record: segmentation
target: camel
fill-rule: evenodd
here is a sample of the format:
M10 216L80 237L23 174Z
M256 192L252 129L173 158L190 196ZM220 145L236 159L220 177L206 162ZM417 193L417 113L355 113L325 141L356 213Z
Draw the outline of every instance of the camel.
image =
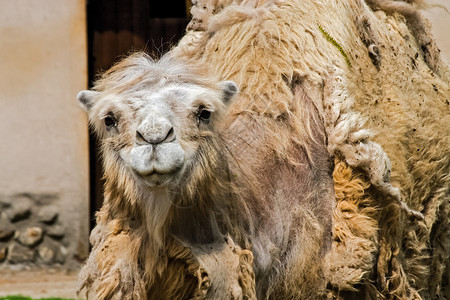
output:
M450 212L449 68L441 61L427 24L418 11L423 1L357 0L346 1L246 0L197 0L191 10L193 17L186 34L179 44L158 62L142 53L130 55L101 76L91 91L82 91L77 97L88 112L91 125L101 141L105 172L105 203L97 215L97 225L91 234L92 252L80 276L80 286L101 299L449 299Z
M256 265L249 267L256 280L256 289L261 297L278 289L277 294L289 292L273 284L275 278L283 283L287 279L275 274L281 271L295 273L294 267L300 265L314 271L321 266L314 261L321 259L331 246L331 217L334 196L331 165L326 154L323 125L312 118L315 108L311 107L310 127L311 139L302 144L285 145L286 157L274 161L275 155L261 152L262 148L273 148L272 144L280 142L264 131L265 126L249 114L227 129L220 130L220 124L226 115L226 110L239 88L231 81L216 82L201 73L198 66L186 65L169 56L155 62L142 52L129 57L107 72L97 84L95 90L81 92L79 98L89 112L92 125L103 142L102 149L105 162L105 204L98 216L98 226L91 235L107 241L92 241L96 245L104 248L113 247L107 240L110 234L118 235L123 245L132 245L127 251L127 260L135 257L134 267L145 279L149 299L173 298L180 299L195 292L189 284L176 294L165 295L164 285L166 273L173 272L172 260L184 260L187 254L176 253L174 258L166 252L187 252L170 248L195 248L191 252L196 252L199 245L212 245L216 248L230 249L230 243L240 245L240 256L245 256ZM241 298L246 292L236 283L238 292L231 290L222 295L222 299ZM285 121L272 123L274 133L280 134L290 125ZM252 129L253 137L242 131L242 126ZM266 179L268 172L277 174L276 180ZM183 280L172 278L171 286ZM110 227L113 223L115 228L103 228L102 223ZM268 158L258 157L259 152ZM144 265L139 270L138 261ZM299 179L305 183L298 184Z

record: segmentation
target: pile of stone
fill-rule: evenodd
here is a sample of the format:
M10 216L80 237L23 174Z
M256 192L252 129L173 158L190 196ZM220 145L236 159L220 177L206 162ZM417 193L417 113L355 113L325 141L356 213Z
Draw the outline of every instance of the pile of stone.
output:
M65 233L65 229L59 220L59 212L57 206L50 204L55 201L35 201L32 195L23 194L9 197L0 197L0 264L29 264L27 263L52 265L57 264L64 264L67 254L67 250L64 239ZM55 197L51 195L47 197Z

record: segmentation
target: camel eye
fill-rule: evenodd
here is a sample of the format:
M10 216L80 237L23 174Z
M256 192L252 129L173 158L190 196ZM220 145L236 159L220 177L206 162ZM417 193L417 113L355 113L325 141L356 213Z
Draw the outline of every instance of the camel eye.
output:
M201 108L198 115L199 120L200 120L206 123L209 123L210 120L211 112L203 108Z
M109 129L114 126L116 126L116 121L114 117L112 116L107 116L104 118L104 122L107 128L108 129Z

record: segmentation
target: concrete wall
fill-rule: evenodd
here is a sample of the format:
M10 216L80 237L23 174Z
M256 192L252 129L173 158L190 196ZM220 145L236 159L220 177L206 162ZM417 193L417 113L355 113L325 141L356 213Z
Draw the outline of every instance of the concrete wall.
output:
M87 121L75 98L78 91L86 88L87 82L85 0L0 0L0 183L0 261L0 265L26 262L32 259L49 264L60 263L70 264L74 256L85 256L88 250L89 201Z
M423 12L426 17L430 20L432 27L432 32L437 41L440 51L441 49L442 59L450 66L450 0L434 0L429 3L441 5L449 11L447 13L444 8L437 7L433 7Z

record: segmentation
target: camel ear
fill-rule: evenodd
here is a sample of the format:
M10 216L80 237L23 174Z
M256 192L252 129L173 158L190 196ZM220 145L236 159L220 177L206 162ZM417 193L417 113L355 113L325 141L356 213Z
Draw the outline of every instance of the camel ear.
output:
M223 94L223 99L224 103L229 103L234 96L239 92L239 90L236 84L232 81L222 81L220 84L222 88Z
M79 101L80 106L81 106L87 113L92 106L94 101L94 100L97 96L100 93L98 92L87 90L83 90L78 93L77 98Z

